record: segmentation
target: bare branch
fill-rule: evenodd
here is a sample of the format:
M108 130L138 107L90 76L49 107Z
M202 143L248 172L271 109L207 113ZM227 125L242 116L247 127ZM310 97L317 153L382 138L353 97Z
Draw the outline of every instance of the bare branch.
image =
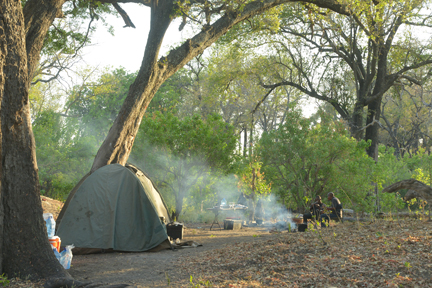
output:
M257 110L259 107L271 93L276 87L272 88L264 95L264 96L257 104L254 109L253 109L251 113L254 114Z
M151 6L151 0L99 0L99 2L104 3L108 3L112 4L117 3L133 3L142 4L149 7Z
M380 121L375 119L375 115L373 118L373 121L367 125L359 129L359 131L361 131L367 129L369 127L375 125L373 124L378 124L382 129L387 130L387 129L384 125L383 126L381 122L380 124Z
M344 119L348 119L349 115L349 112L344 108L338 102L331 98L323 95L318 94L315 90L308 90L300 85L294 82L288 81L283 81L275 84L269 85L261 84L262 88L272 89L272 90L278 87L283 86L289 86L293 87L309 96L319 100L325 101L331 104Z
M132 22L130 18L126 12L117 4L119 3L112 3L113 6L117 11L123 19L126 25L123 27L129 27L136 28L134 24Z

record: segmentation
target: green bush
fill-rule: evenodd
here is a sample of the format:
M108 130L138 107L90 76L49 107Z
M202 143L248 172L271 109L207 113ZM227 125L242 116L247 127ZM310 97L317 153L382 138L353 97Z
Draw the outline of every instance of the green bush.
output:
M214 219L215 215L212 211L207 211L199 212L191 210L187 210L183 213L182 213L179 220L183 222L192 223L212 223ZM219 219L223 219L223 215L221 213Z

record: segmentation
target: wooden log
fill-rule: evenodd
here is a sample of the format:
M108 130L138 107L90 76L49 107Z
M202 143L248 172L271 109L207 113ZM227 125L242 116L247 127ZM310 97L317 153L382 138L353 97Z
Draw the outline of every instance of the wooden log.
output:
M403 180L395 183L383 189L382 192L387 193L392 193L404 189L409 189L407 193L404 198L405 201L407 201L415 198L423 200L429 202L427 203L432 203L432 188L429 186L417 180L413 179L406 179L408 180Z

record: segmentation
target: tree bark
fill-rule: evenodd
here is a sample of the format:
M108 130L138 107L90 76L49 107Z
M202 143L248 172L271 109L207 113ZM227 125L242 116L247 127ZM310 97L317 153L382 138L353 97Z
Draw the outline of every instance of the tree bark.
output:
M353 110L352 118L350 122L350 132L352 137L353 137L358 141L362 140L363 138L364 133L362 129L363 125L363 108L364 106L361 99L358 102L357 100Z
M27 62L29 79L28 83L28 87L30 87L31 81L38 65L40 58L40 53L42 49L45 38L49 28L57 16L62 14L62 7L66 0L50 0L46 1L34 0L28 0L23 9L25 29L26 36L25 37L25 42L27 54Z
M6 273L8 277L28 275L31 279L52 278L61 279L65 283L73 283L72 278L63 268L55 257L47 238L46 230L42 215L42 209L40 198L38 171L36 162L35 145L31 124L28 94L30 80L29 75L29 65L37 65L27 62L26 38L24 20L21 1L2 0L0 4L0 28L4 32L0 34L0 78L1 112L2 160L0 218L4 214L2 229L2 261L0 273ZM34 39L44 38L50 23L38 23L40 35ZM39 52L34 51L29 54Z
M3 68L6 62L7 46L5 34L5 28L3 13L4 9L4 5L0 5L0 112L1 110L1 100L3 98L5 79ZM4 226L4 219L3 198L3 194L1 190L1 179L0 182L0 275L4 269L2 264L3 260L3 231L2 227ZM1 156L1 128L0 130L0 158ZM0 164L0 175L2 175L2 169ZM0 118L0 126L1 124L1 116Z
M369 156L377 162L378 156L379 133L379 127L378 123L373 121L379 121L380 115L381 104L382 96L378 99L377 99L372 103L368 105L367 123L374 123L366 128L365 140L371 140L371 144L367 151Z
M1 241L1 256L0 273L7 273L10 278L16 275L28 276L32 279L50 278L47 286L73 285L73 280L56 259L48 242L42 214L34 138L32 132L28 96L31 79L38 63L41 51L47 32L55 17L61 14L61 8L66 0L27 0L23 10L21 0L0 0L0 82L2 166L0 204ZM106 139L98 152L91 171L111 163L125 164L130 152L143 115L149 103L157 90L164 81L194 57L202 52L237 23L290 0L268 0L251 2L245 5L240 12L228 11L214 24L204 26L201 32L165 57L157 61L159 50L165 32L174 16L174 0L143 1L147 5L151 4L151 27L143 61L137 79L131 87L125 102ZM333 9L344 10L343 6L333 0L321 0L322 6Z
M163 69L166 65L163 60L158 62L159 51L166 31L172 20L173 2L169 0L163 0L159 1L152 1L150 30L142 64L136 79L131 86L127 96L118 115L105 140L98 151L91 169L91 173L108 164L118 163L124 166L131 152L134 140L139 128L143 116L151 100L160 86L174 71L167 77L163 79Z

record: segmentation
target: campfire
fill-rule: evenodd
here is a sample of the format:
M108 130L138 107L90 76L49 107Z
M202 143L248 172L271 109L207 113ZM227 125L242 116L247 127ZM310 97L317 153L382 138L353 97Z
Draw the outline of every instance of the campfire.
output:
M293 232L297 232L298 226L298 225L303 223L303 218L301 217L287 217L287 218L277 221L270 231L271 232L280 232L284 231Z

